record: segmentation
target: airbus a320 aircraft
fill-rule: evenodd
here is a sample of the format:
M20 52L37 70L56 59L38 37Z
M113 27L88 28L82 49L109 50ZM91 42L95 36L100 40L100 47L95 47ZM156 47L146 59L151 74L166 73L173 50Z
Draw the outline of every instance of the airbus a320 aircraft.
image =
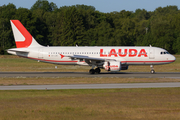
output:
M96 47L97 46L91 47L80 47L76 46L72 47L65 47L59 46L56 47L42 46L36 42L36 41L32 36L21 23L19 20L10 20L15 40L16 46L17 48L8 49L7 52L11 54L16 55L27 58L44 62L63 65L87 65L93 67L89 70L89 74L100 73L101 69L101 68L106 70L109 71L114 71L127 70L129 65L150 65L151 69L151 73L155 73L154 68L153 70L153 65L157 65L171 63L175 61L175 57L167 52L166 50L161 48L155 47L142 47L116 46L118 47L110 46L106 47L102 46Z

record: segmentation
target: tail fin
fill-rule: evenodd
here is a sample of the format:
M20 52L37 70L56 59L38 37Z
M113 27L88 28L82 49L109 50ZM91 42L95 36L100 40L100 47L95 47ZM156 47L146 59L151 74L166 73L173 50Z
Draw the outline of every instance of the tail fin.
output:
M19 20L10 20L11 25L13 32L14 37L17 49L18 48L22 48L35 47L42 47L41 45L36 42L36 41L32 36L22 24Z

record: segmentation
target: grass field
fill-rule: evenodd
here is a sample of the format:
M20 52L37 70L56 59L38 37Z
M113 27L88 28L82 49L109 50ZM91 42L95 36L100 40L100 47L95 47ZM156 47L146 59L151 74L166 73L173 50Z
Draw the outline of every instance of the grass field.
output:
M54 84L52 85L59 84L94 84L111 83L152 83L169 82L180 82L180 79L168 78L115 78L117 77L111 78L90 78L78 77L60 78L42 78L44 77L36 78L24 78L18 77L16 78L0 78L0 86L5 85L41 85Z
M180 88L150 88L148 89L99 89L77 90L30 90L8 91L0 91L0 120L21 120L19 119L28 120L61 120L71 120L76 119L81 120L104 119L108 120L110 119L125 120L123 119L132 120L152 120L156 119L161 120L180 120ZM65 78L27 78L18 77L14 78L0 78L0 85L21 85L44 84L69 84L102 83L120 83L155 82L180 82L180 79L162 78L85 78L79 77L73 78L69 77ZM20 58L16 56L1 56L0 67L0 71L25 71L50 72L79 71L88 72L91 67L83 66L67 66L59 65L57 69L55 69L55 65L43 63L23 58ZM176 62L171 64L155 66L156 72L180 72L180 57L178 54L176 57ZM128 72L149 72L150 69L149 66L130 66Z
M92 120L96 119L105 120L113 119L121 120L128 119L137 120L135 119L144 120L180 120L180 88L160 88L156 89L155 88L151 89L108 89L86 90L44 90L40 91L38 90L16 91L0 91L0 120L17 120L21 119L30 120L83 120Z

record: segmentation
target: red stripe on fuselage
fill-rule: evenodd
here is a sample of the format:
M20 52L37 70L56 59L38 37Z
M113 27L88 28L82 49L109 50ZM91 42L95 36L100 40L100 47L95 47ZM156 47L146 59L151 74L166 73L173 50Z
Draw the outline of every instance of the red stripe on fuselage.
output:
M51 60L41 59L37 58L27 57L22 56L20 57L29 58L30 59L43 61L48 62L58 62L56 63L66 62L73 63L74 62L74 63L79 61L64 61Z

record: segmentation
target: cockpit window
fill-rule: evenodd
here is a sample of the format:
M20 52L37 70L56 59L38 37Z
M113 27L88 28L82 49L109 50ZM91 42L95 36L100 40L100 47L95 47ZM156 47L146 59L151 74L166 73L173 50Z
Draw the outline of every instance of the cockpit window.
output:
M160 53L161 55L164 54L169 54L169 52L165 51Z

